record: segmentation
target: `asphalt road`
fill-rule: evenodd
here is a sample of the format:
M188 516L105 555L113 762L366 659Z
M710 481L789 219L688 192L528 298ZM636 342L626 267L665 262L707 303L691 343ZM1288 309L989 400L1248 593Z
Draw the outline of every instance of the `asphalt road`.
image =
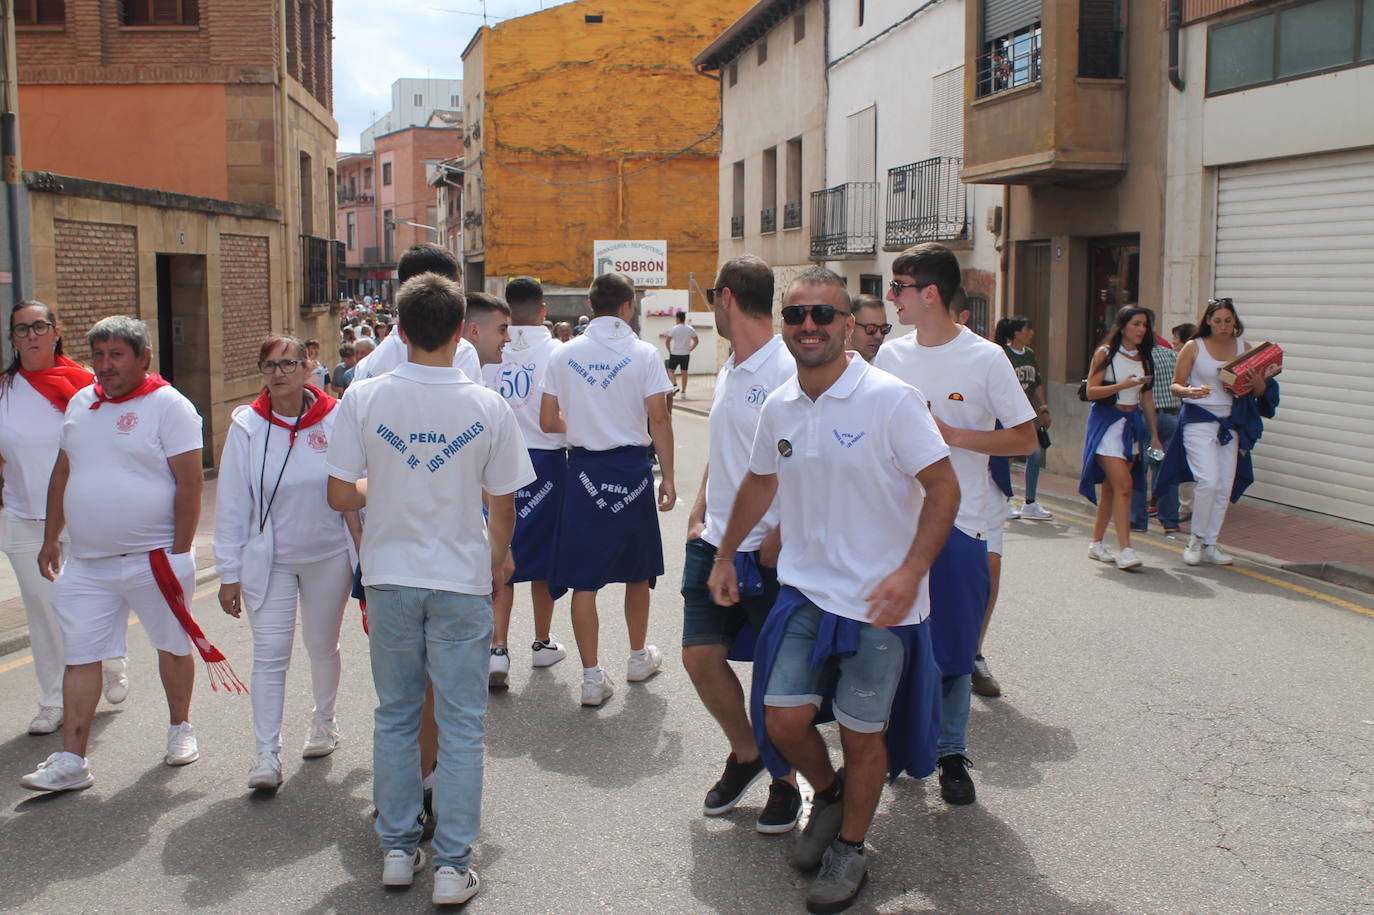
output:
M975 699L970 732L979 803L948 809L933 782L904 778L887 790L871 836L871 880L854 912L1374 912L1374 615L1370 597L1248 566L1187 568L1157 540L1144 544L1145 571L1127 574L1085 559L1085 529L1062 511L1054 522L1014 522L1008 530L1003 593L986 652L1006 692L999 700ZM180 770L161 766L166 719L152 653L138 628L130 632L132 691L127 703L99 711L91 756L96 785L83 793L39 797L18 787L18 778L60 745L58 737L26 737L34 686L24 655L0 658L0 717L12 735L0 746L0 910L79 911L391 912L429 909L430 879L422 874L409 892L384 892L370 813L372 687L355 604L344 629L343 745L324 761L297 758L311 709L304 661L289 677L284 786L274 798L254 797L244 787L252 746L248 700L200 689L193 710L203 757ZM483 830L475 858L485 885L471 912L800 912L806 883L783 860L790 839L758 836L752 822L766 791L761 782L732 816L706 820L699 805L724 760L723 742L693 693L679 660L681 539L705 455L705 419L678 414L680 505L663 520L668 573L654 593L652 639L665 650L665 671L647 684L625 686L618 594L603 603L603 645L619 692L602 710L579 708L575 659L541 672L528 668L529 598L517 602L511 689L491 696ZM197 617L246 678L251 661L246 626L222 615L208 586L196 602ZM572 645L562 604L556 632ZM866 497L859 480L852 485L856 510Z

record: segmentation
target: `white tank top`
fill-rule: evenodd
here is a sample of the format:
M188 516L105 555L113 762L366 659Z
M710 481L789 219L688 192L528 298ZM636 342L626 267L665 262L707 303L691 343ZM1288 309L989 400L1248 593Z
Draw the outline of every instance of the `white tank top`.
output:
M1210 386L1210 391L1204 398L1188 401L1215 413L1228 416L1235 397L1223 387L1218 374L1222 365L1244 352L1246 343L1240 338L1235 339L1236 350L1233 356L1221 361L1212 358L1202 338L1197 338L1197 352L1189 377L1188 386L1193 387Z
M1144 372L1141 362L1137 359L1131 359L1123 351L1118 351L1112 361L1113 383L1123 381L1132 375L1141 376ZM1117 406L1123 406L1139 405L1143 386L1135 386L1119 391L1117 395Z

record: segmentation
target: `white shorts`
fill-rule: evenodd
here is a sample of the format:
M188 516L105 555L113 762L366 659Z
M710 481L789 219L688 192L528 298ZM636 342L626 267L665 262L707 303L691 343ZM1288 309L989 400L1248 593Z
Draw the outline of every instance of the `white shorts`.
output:
M987 545L987 552L991 554L1003 555L1003 538L1006 519L1006 513L1003 507L1005 503L999 500L997 504L999 509L998 518L989 525L984 534Z
M1139 452L1139 442L1136 443L1135 449L1131 455L1126 455L1123 448L1122 439L1122 428L1119 422L1113 424L1107 431L1100 442L1095 452L1097 456L1111 457L1131 461Z
M147 552L92 559L69 558L54 583L53 606L65 639L65 664L77 665L125 657L129 611L136 613L154 648L181 656L191 653L192 642L172 612L156 583ZM193 551L168 557L189 604L194 590L196 570Z

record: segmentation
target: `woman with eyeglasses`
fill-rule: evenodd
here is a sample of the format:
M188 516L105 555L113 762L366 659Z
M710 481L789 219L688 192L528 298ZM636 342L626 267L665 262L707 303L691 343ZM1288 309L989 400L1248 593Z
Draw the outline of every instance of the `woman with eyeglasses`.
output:
M0 537L14 571L26 612L39 691L38 712L29 724L28 733L37 735L55 733L63 724L64 639L52 606L52 582L42 576L36 559L43 541L48 481L58 453L64 414L71 396L94 381L93 373L63 354L61 331L53 310L37 300L19 301L10 316L10 339L16 356L0 378L0 465L4 479ZM108 702L120 703L128 696L125 659L104 662L104 691Z
M1225 389L1218 375L1222 366L1249 350L1242 336L1244 329L1230 297L1210 300L1188 341L1179 353L1170 390L1184 401L1174 442L1181 440L1187 467L1195 484L1190 537L1182 556L1188 565L1197 565L1203 561L1221 565L1231 564L1233 559L1216 545L1229 502L1240 495L1234 491L1243 434L1236 426L1238 420L1234 414L1238 397L1252 396L1246 406L1255 407L1255 400L1265 396L1270 383L1262 373L1250 372L1236 387L1236 394ZM1166 457L1166 464L1178 464Z
M1035 333L1031 320L1023 316L1012 316L999 320L995 330L995 342L1002 346L1017 375L1022 388L1031 404L1037 411L1036 425L1038 437L1043 441L1048 438L1042 432L1051 426L1050 410L1044 398L1044 383L1035 352L1030 346ZM1007 513L1008 519L1045 520L1052 518L1052 514L1036 502L1038 479L1045 455L1043 446L1026 458L1024 505L1019 509L1009 500Z
M1129 517L1132 488L1145 485L1143 449L1159 450L1152 386L1154 334L1151 311L1138 307L1120 308L1105 340L1093 355L1087 381L1087 395L1092 404L1087 421L1079 492L1098 505L1088 554L1091 559L1114 563L1120 569L1131 569L1143 564L1131 546ZM1109 522L1115 526L1120 552L1114 556L1102 542ZM1096 485L1102 484L1101 500L1097 499Z
M295 336L271 336L261 345L259 366L265 387L252 404L235 408L220 462L214 548L221 580L219 599L223 611L237 619L246 610L255 648L251 687L256 752L248 783L250 789L276 789L282 782L280 755L286 672L290 663L298 604L303 641L310 659L314 704L313 720L301 755L307 759L332 754L339 740L334 707L340 679L339 631L352 580L354 535L362 530L355 512L342 515L328 507L325 462L338 401L308 383L307 349Z

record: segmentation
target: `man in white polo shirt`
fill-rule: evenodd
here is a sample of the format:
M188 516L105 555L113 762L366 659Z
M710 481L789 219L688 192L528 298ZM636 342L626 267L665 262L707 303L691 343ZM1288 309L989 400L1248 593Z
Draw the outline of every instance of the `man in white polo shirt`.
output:
M665 342L669 354L666 365L670 378L677 372L682 399L687 399L687 385L690 356L700 342L698 333L687 322L687 315L685 311L678 311L675 316L675 324L660 336Z
M718 549L730 557L776 499L783 538L777 573L783 589L758 641L753 694L756 738L765 757L779 755L806 777L816 790L809 822L792 852L791 863L802 870L822 866L806 897L810 911L840 911L856 897L866 878L865 840L887 776L905 770L920 778L933 769L938 683L925 619L930 611L926 576L950 529L958 503L958 486L946 446L919 392L844 350L854 321L842 279L823 267L802 271L789 288L782 311L784 339L797 364L797 375L769 396L760 417L750 462ZM718 556L709 584L716 603L727 606L739 599L736 564ZM816 724L828 704L839 724L845 768L836 773ZM857 484L873 496L858 510L850 495ZM766 731L760 732L758 710L764 711Z
M65 643L63 748L21 782L34 791L88 788L94 781L85 758L91 723L102 689L102 660L125 657L129 611L134 610L157 654L171 719L164 762L175 767L200 758L189 711L196 676L191 639L170 603L169 590L186 603L194 589L196 566L192 549L203 487L201 418L190 401L157 375L149 374L151 337L144 321L116 315L99 321L88 333L96 382L72 396L66 411L58 455L48 489L44 542L37 561L46 578L55 579L53 603ZM59 537L70 518L70 557L63 567Z
M384 853L383 884L408 886L423 864L418 736L428 677L433 685L440 740L434 799L438 822L434 838L434 904L461 904L476 894L480 883L470 861L479 826L492 590L504 562L514 524L514 491L535 478L513 415L501 398L451 366L462 327L465 301L455 282L427 273L408 281L399 292L400 331L407 343L409 360L387 375L353 385L341 405L327 459L329 503L338 511L369 509L362 540L362 576L368 599L371 662L378 703L375 713L373 767L376 828ZM484 489L490 518L483 522Z
M760 414L766 397L796 374L795 362L772 324L774 277L768 265L756 256L746 255L724 263L708 296L714 308L717 332L730 341L733 352L718 375L710 415L709 463L689 518L682 586L684 605L682 660L703 703L720 726L731 748L721 776L708 792L702 809L707 816L721 816L734 808L765 768L751 730L742 685L728 662L735 639L748 623L756 635L761 630L778 594L776 564L780 540L775 508L742 540L734 561L747 582L738 604L724 607L714 602L707 586L734 497L746 472ZM758 816L756 829L763 834L781 834L793 829L801 811L801 797L792 774L785 773L770 784L768 802Z
M493 685L506 685L509 671L508 636L516 583L529 582L534 614L534 635L531 662L537 669L551 666L566 657L566 647L554 640L550 631L557 597L565 592L552 593L548 581L566 480L567 455L563 435L544 433L539 424L540 388L547 367L561 346L544 324L546 309L541 283L530 277L512 277L505 289L512 324L500 363L493 366L486 384L503 397L513 410L537 478L515 494L516 519L511 548L515 570L508 584L498 589L493 599L494 625L489 676Z
M458 263L453 254L441 246L431 243L421 243L411 247L402 255L397 264L398 279L401 284L422 273L435 273L455 282L459 282L460 272ZM381 340L371 354L358 360L351 381L358 381L385 374L406 361L406 345L397 334L391 333ZM480 360L475 348L467 339L462 339L455 353L453 367L461 369L469 379L480 383L481 375Z
M944 676L939 757L941 795L948 804L969 804L976 798L967 755L967 732L971 695L971 677L989 594L988 540L996 505L1004 506L989 474L988 456L1022 456L1037 447L1033 410L1003 350L957 323L957 314L951 307L961 283L960 267L954 253L942 245L925 243L906 250L894 262L888 300L894 304L900 324L916 326L913 333L883 345L873 364L922 390L951 449L951 459L959 480L961 496L955 527L931 573L932 623L936 656Z
M625 583L625 615L631 652L626 675L629 681L643 681L654 675L661 665L661 652L647 641L650 586L663 572L662 542L654 505L653 476L646 447L652 443L658 456L661 475L657 511L670 511L676 500L673 460L673 439L666 398L671 386L653 345L639 339L631 325L635 314L634 284L624 274L608 273L594 279L587 298L595 316L583 334L563 346L549 365L542 384L541 428L549 434L564 434L571 449L551 585L572 590L572 624L583 667L581 704L590 707L601 706L613 693L613 686L599 663L598 591L611 582Z

